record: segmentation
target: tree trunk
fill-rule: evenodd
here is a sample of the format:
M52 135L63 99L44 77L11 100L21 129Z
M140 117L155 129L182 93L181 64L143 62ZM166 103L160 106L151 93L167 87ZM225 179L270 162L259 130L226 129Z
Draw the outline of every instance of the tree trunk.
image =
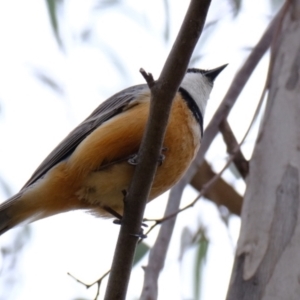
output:
M271 72L270 77L270 90L264 118L250 165L250 169L242 212L242 226L230 285L227 300L291 300L300 298L300 234L299 179L300 157L300 9L300 0L289 1L285 13L275 38Z

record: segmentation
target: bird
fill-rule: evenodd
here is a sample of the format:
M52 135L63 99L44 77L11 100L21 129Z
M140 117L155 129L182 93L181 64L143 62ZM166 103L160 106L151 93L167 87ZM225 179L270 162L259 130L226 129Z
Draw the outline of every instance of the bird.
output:
M135 159L139 149L149 113L151 92L147 84L140 84L125 89L112 96L102 103L57 146L43 161L20 191L0 205L0 235L6 232L15 226L30 223L59 213L80 209L88 211L97 216L105 218L116 216L122 216L124 192L129 186L135 167ZM162 148L160 161L149 196L148 202L165 192L178 182L190 165L199 149L203 133L203 118L207 102L216 78L227 65L223 65L215 69L207 70L192 68L188 69L173 100Z

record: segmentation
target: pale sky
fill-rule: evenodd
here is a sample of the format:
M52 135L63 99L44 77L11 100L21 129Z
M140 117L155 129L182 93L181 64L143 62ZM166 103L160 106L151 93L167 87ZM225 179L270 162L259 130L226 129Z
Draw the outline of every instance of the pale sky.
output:
M121 6L116 5L97 11L92 8L98 1L66 0L60 19L62 39L65 46L64 53L60 50L53 36L44 1L32 0L0 1L0 140L0 175L10 185L12 192L17 192L48 153L81 121L101 102L124 87L144 82L138 71L141 66L157 78L176 35L186 10L188 1L170 1L170 41L166 42L161 34L165 18L162 2L157 0L145 1L131 0L123 1ZM80 298L93 299L96 288L87 290L68 276L67 271L89 283L101 276L110 266L119 228L109 220L100 220L81 212L73 212L45 219L31 225L31 235L18 261L17 274L0 274L0 291L8 290L5 296L0 292L0 300L52 299L61 300ZM187 300L193 297L193 268L195 251L189 250L180 264L178 259L180 252L181 234L184 227L194 233L200 225L206 229L210 244L207 262L203 275L202 300L225 299L239 228L239 218L231 217L229 231L221 220L215 205L202 199L197 205L179 216L163 273L160 277L159 299ZM271 14L266 1L262 1L259 7L254 1L245 0L240 16L235 20L231 15L227 1L214 0L207 21L218 20L215 30L211 31L202 49L203 59L195 66L210 69L229 62L227 69L218 77L206 111L205 124L207 124L226 91L234 75L260 37L269 21ZM258 67L230 116L230 122L238 138L241 139L251 118L263 86L268 61L266 57ZM146 256L133 272L127 299L139 298L143 277L142 265L147 263ZM219 137L207 156L217 171L225 164L226 150ZM146 217L160 217L163 212L167 195L163 195L147 206ZM43 83L36 76L42 72L59 83L63 92L58 93ZM12 240L22 228L17 228L0 237L0 247L11 247ZM245 187L241 180L236 180L228 171L225 178L242 193ZM251 153L255 137L253 132L243 149L248 157ZM190 188L185 191L183 203L189 203L197 194ZM93 29L89 41L84 43L80 39L80 34L87 28ZM151 246L155 240L157 230L144 241ZM0 190L0 201L7 199L4 192ZM18 281L7 289L10 278ZM116 65L121 63L124 72L120 72ZM0 255L0 269L4 262Z

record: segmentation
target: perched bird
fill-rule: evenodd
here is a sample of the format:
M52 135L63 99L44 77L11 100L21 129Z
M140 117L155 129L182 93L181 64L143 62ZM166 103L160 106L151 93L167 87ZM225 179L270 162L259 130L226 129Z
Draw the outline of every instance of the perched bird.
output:
M89 210L97 216L107 217L123 213L123 191L128 188L134 169L133 158L138 152L149 113L150 101L150 91L146 83L130 87L114 95L104 102L85 120L68 135L49 155L40 165L22 189L15 195L0 205L0 235L18 224L32 222L59 213L79 209ZM214 79L227 66L225 65L212 70L188 69L173 102L163 145L164 160L158 167L148 201L152 200L170 188L182 177L194 158L199 148L203 131L203 117L207 101L213 86Z

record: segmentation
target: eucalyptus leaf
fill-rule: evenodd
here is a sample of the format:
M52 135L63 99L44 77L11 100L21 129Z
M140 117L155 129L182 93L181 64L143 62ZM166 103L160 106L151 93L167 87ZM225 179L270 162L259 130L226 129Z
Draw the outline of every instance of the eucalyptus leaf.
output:
M57 12L57 8L59 3L63 1L61 0L46 0L46 2L50 19L51 24L52 26L53 32L57 41L58 45L62 48L63 48L62 42L59 33L59 28Z
M145 255L145 254L149 252L150 248L148 245L142 242L143 243L138 244L138 246L137 246L134 258L133 265L134 267Z
M209 242L205 237L203 234L201 238L199 241L197 248L196 260L195 267L195 277L194 275L195 282L194 287L195 285L195 299L200 299L201 288L202 282L202 275L204 263L206 262L207 254L208 250Z

